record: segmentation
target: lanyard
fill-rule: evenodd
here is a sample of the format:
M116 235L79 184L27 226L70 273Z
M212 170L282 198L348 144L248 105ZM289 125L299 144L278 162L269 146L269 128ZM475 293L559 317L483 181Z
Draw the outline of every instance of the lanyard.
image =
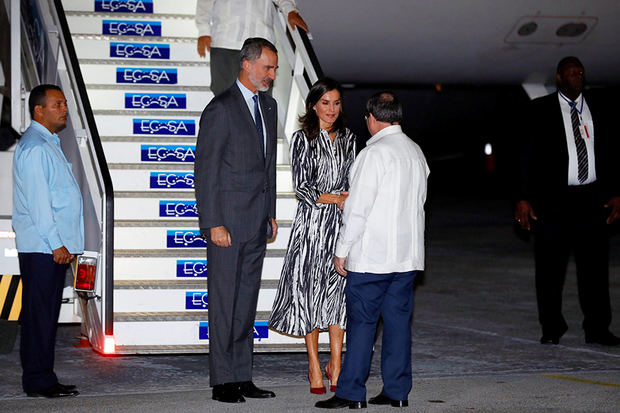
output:
M583 95L581 98L581 108L579 109L578 110L577 105L570 100L568 99L560 92L560 96L568 103L571 108L575 109L580 116L582 115L584 100Z

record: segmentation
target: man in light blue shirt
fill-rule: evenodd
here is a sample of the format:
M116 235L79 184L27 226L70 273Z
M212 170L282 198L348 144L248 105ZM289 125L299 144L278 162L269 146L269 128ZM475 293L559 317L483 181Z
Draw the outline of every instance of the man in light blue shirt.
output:
M59 136L55 134L66 126L68 112L66 99L60 88L54 85L39 85L32 90L29 100L29 108L33 121L22 137L15 151L14 160L14 193L13 226L15 231L23 288L22 299L20 356L23 370L22 383L24 391L31 397L52 397L73 396L78 394L75 386L60 384L54 372L54 352L57 323L60 310L66 272L69 264L77 254L83 253L84 243L83 210L81 192L72 172L71 165L66 159L61 149Z

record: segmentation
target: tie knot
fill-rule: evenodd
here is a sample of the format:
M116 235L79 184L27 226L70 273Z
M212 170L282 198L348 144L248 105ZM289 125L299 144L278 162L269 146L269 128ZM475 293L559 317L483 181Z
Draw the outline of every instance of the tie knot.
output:
M252 98L255 103L257 103L258 97L258 95L253 95L253 96Z

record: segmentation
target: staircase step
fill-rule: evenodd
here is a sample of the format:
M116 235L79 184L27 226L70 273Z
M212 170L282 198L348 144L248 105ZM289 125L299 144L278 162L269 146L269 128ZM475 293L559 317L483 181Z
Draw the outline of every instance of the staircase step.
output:
M125 2L114 0L62 0L63 7L66 12L93 12L100 10L105 13L112 13L115 15L127 15L137 17L147 16L153 14L176 14L194 16L196 11L196 0L130 0Z
M136 226L128 227L123 227L115 226L114 234L115 240L115 248L122 250L171 250L180 251L188 249L198 249L202 250L207 247L205 241L200 237L197 223L194 225L182 225L184 222L176 222L175 226L157 227ZM267 244L267 250L275 249L278 250L286 249L290 232L290 227L279 225L278 234L275 239ZM182 255L185 253L178 253Z
M130 17L115 15L115 13L67 13L67 21L73 36L90 35L107 35L122 38L129 36L136 38L142 37L146 39L155 38L188 38L195 42L198 36L198 32L194 20L194 16L187 15L165 16L150 14L134 15Z
M192 137L193 143L173 143L143 142L104 142L103 144L108 162L116 164L123 163L136 163L157 164L166 163L193 164L195 159L196 139ZM286 149L289 145L284 141L279 139L278 144L276 162L281 164L285 161Z
M110 171L114 184L115 191L147 191L154 190L158 191L167 190L180 191L182 190L193 191L194 183L193 165L177 165L171 164L163 165L117 164L110 164ZM290 169L290 165L277 165L276 186L278 192L293 192L292 176Z
M141 219L152 220L158 220L173 219L182 220L195 219L197 215L194 196L193 193L183 193L186 196L178 199L164 193L162 199L150 198L121 198L115 197L115 220L137 220ZM276 203L276 217L277 221L294 219L297 202L295 198L278 196ZM192 199L187 199L189 195Z
M149 113L153 113L157 116L167 116L170 111L179 112L198 112L192 116L199 116L207 104L213 97L213 92L193 92L173 90L169 90L163 91L152 86L148 89L128 91L126 87L122 90L105 90L89 88L88 93L91 105L96 114L99 115L104 111L120 111L117 115L128 114L128 110L133 112L130 114Z
M101 136L148 136L155 137L196 136L198 131L199 115L191 117L185 116L168 116L163 112L157 116L141 115L130 115L126 116L118 115L114 116L106 115L96 115L95 119L98 126L98 131Z
M189 87L202 87L210 84L210 71L208 63L203 61L187 66L178 65L174 62L167 62L175 65L175 67L158 65L159 61L149 66L145 62L141 61L130 64L122 61L107 61L101 64L81 64L80 66L89 91L95 83L99 87L106 85L114 85L125 88L124 90L133 90L139 87L144 87L171 88L180 86Z
M208 328L208 321L194 321L139 321L133 322L115 321L114 327L116 342L116 354L129 353L134 354L196 352L200 353L208 351L208 339L205 334ZM260 320L255 322L255 351L299 351L303 343L303 337L286 336L267 328L267 320ZM327 350L328 334L319 334L319 347Z
M207 285L206 279L202 287L171 289L114 289L114 308L115 312L179 312L185 311L190 313L197 310L202 311L208 310L208 302ZM261 288L259 292L257 310L267 312L271 311L273 302L276 294L276 287L271 288Z
M145 38L123 39L125 38L114 38L111 36L97 36L86 37L74 37L73 41L77 54L80 59L109 59L120 62L129 60L133 61L170 62L178 61L195 62L202 62L206 59L200 57L197 52L195 41L181 41L184 39L175 39L175 42L168 38L155 41Z
M208 321L208 311L195 310L190 312L186 311L180 312L119 312L114 314L114 321L130 321L134 322L139 321ZM268 320L271 312L269 311L257 311L256 320L260 320L264 321Z
M208 274L208 264L206 260L206 249L201 249L191 257L180 252L174 256L164 256L158 255L143 257L125 257L116 255L114 259L115 282L123 281L156 280L189 280L194 282L205 280ZM279 280L285 251L269 250L264 260L262 280Z

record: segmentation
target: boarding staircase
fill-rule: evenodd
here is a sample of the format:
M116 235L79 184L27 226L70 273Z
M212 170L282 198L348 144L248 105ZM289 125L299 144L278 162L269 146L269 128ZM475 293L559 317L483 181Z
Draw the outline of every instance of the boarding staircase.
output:
M208 352L208 306L206 246L199 234L193 186L193 168L196 139L200 114L211 98L209 61L199 58L196 49L197 31L194 24L195 0L61 0L62 5L114 186L113 300L113 328L107 327L114 339L116 354L141 353ZM277 31L280 66L273 93L279 104L279 131L277 169L277 204L278 236L268 244L262 278L255 329L256 351L294 351L303 349L303 340L282 335L267 329L267 321L275 294L296 205L288 156L288 143L310 82L316 79L318 73L310 65L297 31L291 32L279 14Z

